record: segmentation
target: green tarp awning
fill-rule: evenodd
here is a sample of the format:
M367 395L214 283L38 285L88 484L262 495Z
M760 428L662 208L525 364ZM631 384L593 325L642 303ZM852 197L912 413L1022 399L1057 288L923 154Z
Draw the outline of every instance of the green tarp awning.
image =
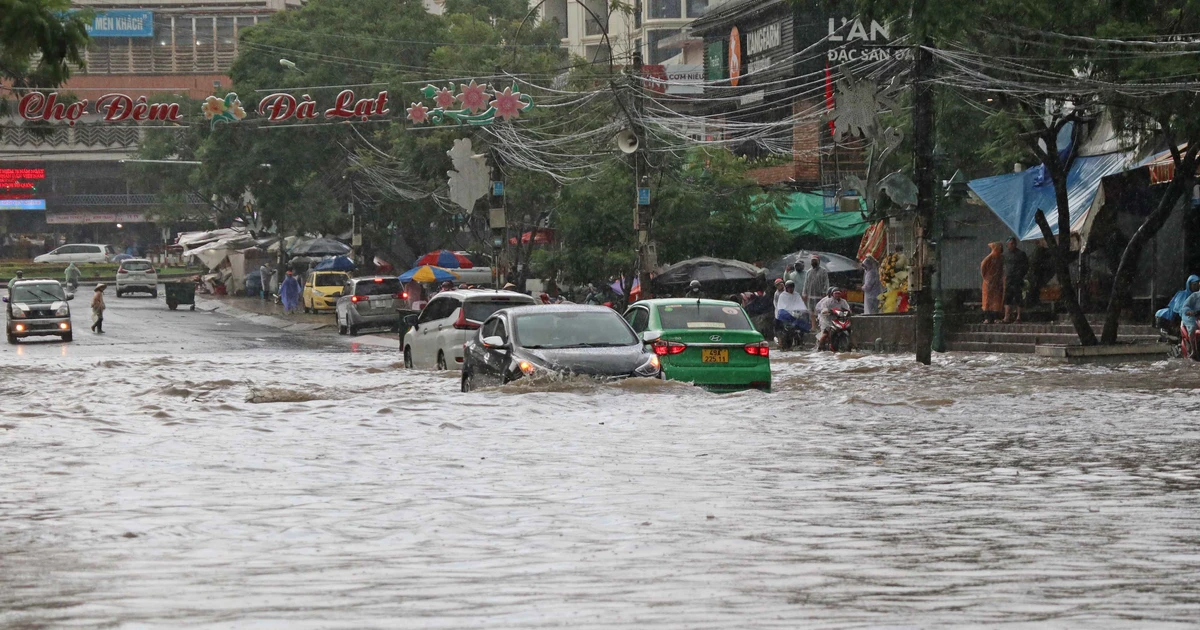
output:
M787 207L777 208L777 219L781 225L795 236L812 235L827 239L841 239L861 236L869 225L858 212L845 212L825 213L825 198L819 194L798 192L790 194L787 198Z

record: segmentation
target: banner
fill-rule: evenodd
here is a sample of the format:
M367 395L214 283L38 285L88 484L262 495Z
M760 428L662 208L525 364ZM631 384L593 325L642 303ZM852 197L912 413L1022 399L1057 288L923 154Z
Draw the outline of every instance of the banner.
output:
M93 22L85 27L89 36L93 38L110 37L153 37L153 11L119 9L113 10L97 11Z
M144 223L148 221L147 216L141 212L98 212L77 211L73 212L60 212L48 213L46 219L47 224L104 224L127 223Z

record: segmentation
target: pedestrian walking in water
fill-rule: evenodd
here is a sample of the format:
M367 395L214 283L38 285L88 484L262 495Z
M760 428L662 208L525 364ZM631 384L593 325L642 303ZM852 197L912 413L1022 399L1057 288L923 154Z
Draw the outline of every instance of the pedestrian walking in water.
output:
M103 296L103 293L106 288L106 284L98 284L94 290L94 296L91 304L93 323L91 330L98 334L105 334L102 328L103 324L103 317L106 306Z
M290 313L299 309L299 305L301 289L299 283L291 270L289 270L279 290L279 294L284 307L285 313Z
M814 328L818 323L815 311L818 302L826 297L830 288L829 279L827 270L820 265L821 261L819 255L813 254L810 259L810 268L805 275L805 282L802 288L802 297L809 311Z
M264 263L259 270L261 285L261 296L264 301L269 299L271 294L270 287L271 278L274 272L271 268L269 263Z
M1002 247L1000 243L995 242L988 244L992 251L983 260L981 264L982 286L982 306L984 323L993 323L998 319L1003 308L1003 288L1004 284Z

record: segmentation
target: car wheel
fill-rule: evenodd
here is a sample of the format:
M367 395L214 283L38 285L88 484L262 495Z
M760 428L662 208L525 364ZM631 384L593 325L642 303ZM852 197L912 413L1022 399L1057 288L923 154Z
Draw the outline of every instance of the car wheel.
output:
M350 324L347 326L348 334L351 336L357 336L359 333L359 326L355 324Z
M414 367L413 359L411 349L409 346L404 349L404 367L407 369L413 369Z
M444 353L442 351L438 351L436 366L439 371L445 371L448 369Z
M124 294L120 289L116 290L116 297L119 298L123 297L125 295Z
M62 335L62 340L65 342L72 342L73 340L73 333L69 332Z
M474 389L473 377L468 371L464 370L461 379L461 391L464 393L471 393Z
M338 330L339 335L346 335L348 331L346 326L342 324L342 320L341 317L335 314L335 320L337 324Z
M17 344L18 340L16 336L8 332L7 336L7 340L9 344Z
M178 305L178 303L172 301L168 301L167 304L168 308L173 311L177 309Z
M158 295L158 291L156 289L152 291L151 294L152 299L157 299Z

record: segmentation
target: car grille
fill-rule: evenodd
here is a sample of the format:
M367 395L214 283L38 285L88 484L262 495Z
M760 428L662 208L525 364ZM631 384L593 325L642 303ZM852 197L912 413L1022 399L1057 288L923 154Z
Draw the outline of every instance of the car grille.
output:
M27 312L27 318L47 318L54 317L54 311L49 309L33 309Z

